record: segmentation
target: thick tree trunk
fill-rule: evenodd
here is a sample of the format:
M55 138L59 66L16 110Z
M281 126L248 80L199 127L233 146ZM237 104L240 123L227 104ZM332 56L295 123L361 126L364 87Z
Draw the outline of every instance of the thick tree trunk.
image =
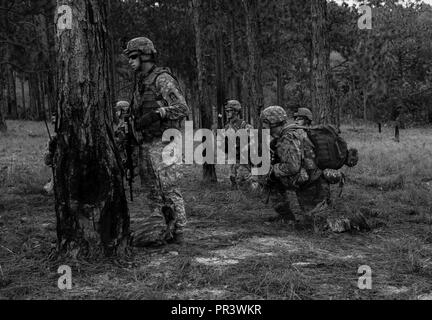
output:
M259 38L258 33L258 0L242 0L243 5L246 15L246 33L248 53L248 70L246 74L248 79L248 84L250 91L250 103L249 107L250 117L251 124L256 124L259 116L258 111L263 107L263 90L261 78L261 57L257 39Z
M326 0L311 0L312 35L312 52L311 89L312 106L315 123L335 123L334 115L330 101L329 76L329 61L330 51L327 37L328 33L327 20L327 5Z
M113 140L111 108L109 72L109 44L106 32L106 2L101 0L76 0L68 4L72 9L72 30L58 30L57 35L57 78L60 85L58 95L59 115L57 133L58 140L55 158L55 168L54 183L56 206L58 247L60 252L66 252L72 255L93 255L101 250L107 255L111 255L126 244L129 232L129 216L123 182L123 173L117 149ZM59 7L64 1L58 0Z
M202 4L201 0L191 0L191 3L193 11L193 18L195 33L195 46L197 63L198 77L199 104L201 112L201 121L202 127L210 129L212 126L212 106L207 83L205 82L206 78L206 70L204 65L203 52L204 48L203 47L204 42L200 17L201 16ZM203 163L203 180L206 182L217 182L216 170L214 164Z

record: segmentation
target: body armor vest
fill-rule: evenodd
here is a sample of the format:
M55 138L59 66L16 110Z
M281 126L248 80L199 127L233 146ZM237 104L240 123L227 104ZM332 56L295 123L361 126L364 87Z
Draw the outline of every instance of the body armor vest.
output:
M146 75L139 75L137 79L136 88L134 94L135 103L134 114L135 118L138 119L147 113L154 111L161 107L167 107L168 103L157 89L156 84L156 80L158 76L164 73L168 74L176 80L169 68L155 67ZM160 122L155 123L141 132L143 140L146 141L161 137L165 130L171 128L180 128L180 121L176 120L176 121L165 119Z

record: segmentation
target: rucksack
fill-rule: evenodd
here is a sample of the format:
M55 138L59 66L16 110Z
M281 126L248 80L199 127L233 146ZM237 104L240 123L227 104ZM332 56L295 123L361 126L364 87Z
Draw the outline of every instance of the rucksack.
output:
M331 125L321 125L317 126L304 128L315 148L315 155L318 168L323 169L340 169L345 164L348 153L348 149L346 141L340 136L337 129Z

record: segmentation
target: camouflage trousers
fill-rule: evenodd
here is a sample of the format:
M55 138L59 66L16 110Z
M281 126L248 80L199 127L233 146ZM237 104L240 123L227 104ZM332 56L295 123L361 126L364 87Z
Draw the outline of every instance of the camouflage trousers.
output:
M167 240L175 234L182 234L187 222L183 197L177 185L178 179L180 178L179 163L172 161L169 163L163 159L167 159L167 154L175 154L175 142L165 143L160 140L156 140L139 146L139 152L138 156L139 166L139 174L143 191L147 199L150 210L150 216L146 217L145 221L134 235L136 242L145 242L138 239L149 239L161 237ZM149 234L154 232L154 235Z
M324 200L330 200L330 188L328 183L321 177L315 181L295 190L290 190L282 187L273 192L271 197L274 209L278 214L287 216L292 219L294 219L293 212L304 215L308 213Z
M243 187L247 184L248 184L251 179L251 170L250 165L246 164L233 164L231 165L230 166L230 173L229 177L233 186L239 187Z

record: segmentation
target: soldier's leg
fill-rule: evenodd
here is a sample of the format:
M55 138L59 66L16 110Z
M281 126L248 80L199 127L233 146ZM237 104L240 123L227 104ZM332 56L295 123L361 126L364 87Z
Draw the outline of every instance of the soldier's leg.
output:
M305 214L315 208L318 204L324 201L328 202L330 199L330 188L327 182L322 178L316 179L316 181L304 188L299 189L296 193L300 207Z
M280 189L275 192L275 193L271 195L271 199L273 204L274 209L278 216L272 217L268 220L270 221L281 221L285 222L294 221L295 217L291 209L291 205L285 189Z
M174 142L170 142L169 147L166 143L158 142L152 146L151 157L152 167L155 168L155 172L162 197L163 203L163 211L168 218L168 227L175 238L183 234L187 222L184 201L179 187L177 186L179 178L181 177L181 173L180 169L181 163L176 162L166 163L163 160L163 152L167 152L167 150L176 148Z
M151 153L152 148L151 144L144 144L139 147L139 174L140 174L142 190L145 196L148 200L147 202L150 210L141 224L137 228L132 235L132 245L137 246L144 246L163 243L167 226L162 210L164 204L163 197L152 162Z

